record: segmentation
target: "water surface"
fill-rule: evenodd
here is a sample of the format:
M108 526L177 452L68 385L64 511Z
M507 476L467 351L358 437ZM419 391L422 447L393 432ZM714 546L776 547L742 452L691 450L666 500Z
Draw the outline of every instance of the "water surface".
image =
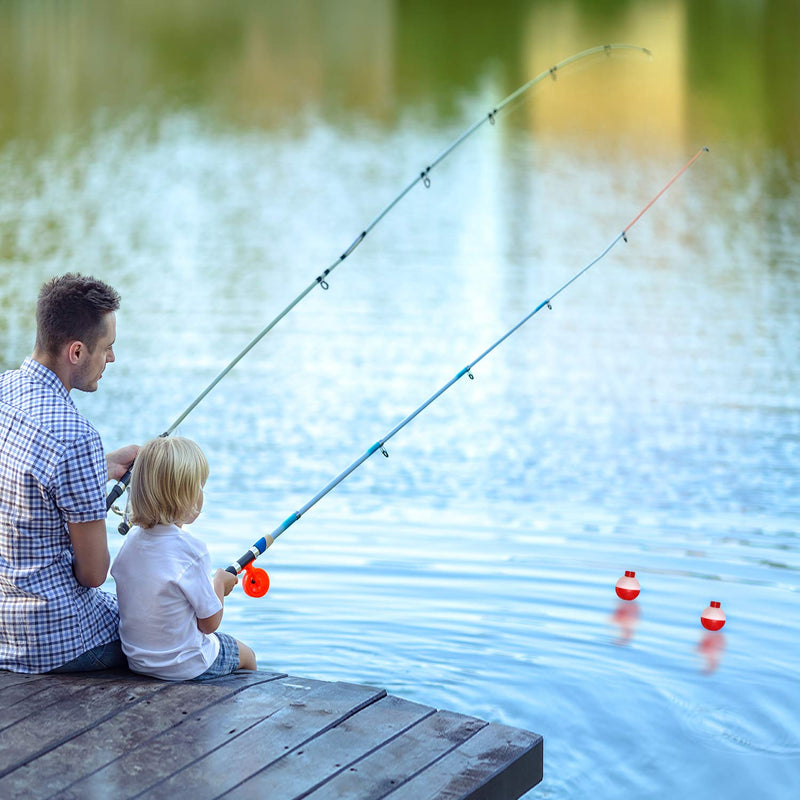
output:
M224 629L253 645L264 669L378 685L409 699L537 731L545 736L545 778L534 797L793 797L800 774L797 619L800 415L800 245L796 67L785 40L794 4L710 4L590 3L510 4L490 20L478 9L449 17L412 3L346 4L343 28L328 18L325 4L197 6L194 14L125 2L99 16L92 2L34 13L14 3L6 11L0 164L0 295L3 368L13 368L31 351L35 294L48 275L78 269L107 279L122 291L117 356L96 394L74 397L111 448L161 433L264 324L324 270L425 164L520 83L586 46L627 39L651 48L655 57L600 63L544 87L529 101L476 134L433 172L431 188L416 186L329 280L330 290L315 289L181 425L178 432L202 443L211 464L205 512L192 528L208 541L214 562L224 566L276 526L604 248L702 144L711 148L613 251L417 418L304 517L262 558L274 586L263 601L231 595ZM643 592L633 604L617 600L613 585L626 569L636 570ZM722 633L708 634L698 620L710 600L719 600L729 619ZM121 543L109 518L112 550Z

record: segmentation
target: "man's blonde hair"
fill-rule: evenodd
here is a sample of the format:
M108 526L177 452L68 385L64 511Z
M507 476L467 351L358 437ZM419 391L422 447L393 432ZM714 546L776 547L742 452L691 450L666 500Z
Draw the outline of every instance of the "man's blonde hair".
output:
M199 511L202 489L209 473L208 462L200 447L194 442L182 437L159 437L148 442L139 450L133 469L130 494L132 523L149 529L158 524L179 524L188 520Z

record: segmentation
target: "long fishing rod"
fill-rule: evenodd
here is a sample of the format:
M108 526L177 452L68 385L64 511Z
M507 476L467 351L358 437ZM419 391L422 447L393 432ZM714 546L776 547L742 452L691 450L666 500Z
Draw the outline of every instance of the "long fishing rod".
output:
M236 576L244 571L243 587L248 595L260 597L269 589L269 580L265 571L252 566L252 562L266 551L283 532L296 522L313 506L346 478L378 450L387 457L386 443L465 375L474 380L472 369L502 343L518 330L544 307L551 309L553 300L601 260L623 239L626 243L629 231L669 188L708 148L704 146L687 162L601 253L575 274L555 292L544 300L425 401L384 436L370 447L297 511L284 520L275 530L260 539L240 558L225 570Z
M321 273L254 337L189 405L161 435L169 436L194 409L249 352L318 285L326 291L329 287L327 279L340 264L347 259L389 212L421 181L426 188L430 187L430 172L461 144L486 123L494 124L499 113L531 91L535 86L549 77L555 80L566 68L591 56L601 54L611 56L614 52L625 51L643 54L649 57L653 54L647 49L639 46L626 44L607 44L586 49L559 62L524 84L504 99L460 135L434 159L426 165L412 181L392 199L390 203L366 226L336 260ZM124 492L130 482L131 474L130 468L112 489L107 498L107 511L114 503ZM120 525L120 533L126 533L128 528L127 521Z

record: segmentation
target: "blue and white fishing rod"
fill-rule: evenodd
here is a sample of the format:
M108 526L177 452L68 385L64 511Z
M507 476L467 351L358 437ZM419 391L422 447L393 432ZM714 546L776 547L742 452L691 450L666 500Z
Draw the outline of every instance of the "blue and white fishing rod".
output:
M580 270L485 350L383 437L372 445L303 506L288 517L273 531L260 539L240 558L225 570L237 576L244 570L243 587L248 595L259 597L264 595L270 586L266 571L252 566L252 562L266 551L278 537L296 522L311 508L376 452L380 452L387 457L386 443L465 375L473 379L472 369L502 343L517 331L544 307L551 308L553 300L591 268L600 261L622 240L627 241L628 232L647 211L667 190L708 148L703 147L689 160L598 256Z
M552 66L514 91L460 135L434 159L427 164L411 182L394 197L391 201L358 235L333 263L324 270L256 335L228 364L190 404L161 435L170 436L189 414L254 347L317 286L325 290L329 288L328 279L333 271L354 252L367 236L396 205L421 181L426 188L431 185L430 174L444 159L480 128L487 123L494 124L499 113L529 93L539 84L547 78L555 79L574 64L583 63L592 56L609 57L616 53L629 53L651 56L650 51L640 46L625 44L608 44L590 48L571 56ZM111 509L116 500L123 494L130 481L131 473L130 468L111 490L107 497L107 510ZM120 533L126 533L129 527L126 519L119 527Z

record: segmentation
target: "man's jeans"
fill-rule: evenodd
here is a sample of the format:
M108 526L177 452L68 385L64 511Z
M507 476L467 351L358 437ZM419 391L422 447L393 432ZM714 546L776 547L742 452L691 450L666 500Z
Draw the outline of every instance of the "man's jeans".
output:
M47 674L97 671L106 669L127 668L127 660L122 650L119 639L109 643L95 647L63 665L51 671Z

